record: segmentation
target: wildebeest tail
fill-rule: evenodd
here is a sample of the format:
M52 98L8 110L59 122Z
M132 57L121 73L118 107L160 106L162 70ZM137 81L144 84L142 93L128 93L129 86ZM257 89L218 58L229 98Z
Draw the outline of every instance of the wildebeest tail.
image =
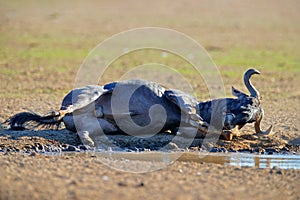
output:
M32 112L22 112L15 115L11 117L2 124L3 126L3 124L7 125L7 128L14 130L36 129L51 129L58 128L60 125L65 114L64 112L57 111L53 111L45 115L40 115L36 113Z

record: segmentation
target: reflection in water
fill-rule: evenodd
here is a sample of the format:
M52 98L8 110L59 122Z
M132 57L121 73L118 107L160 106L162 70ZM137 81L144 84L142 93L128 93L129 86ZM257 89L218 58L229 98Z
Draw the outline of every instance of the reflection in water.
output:
M270 168L277 167L283 169L300 169L300 155L289 155L285 154L269 155L264 155L241 153L219 153L179 152L163 152L159 151L145 152L123 152L105 151L100 152L86 152L82 154L90 154L100 159L107 159L134 161L150 161L159 164L159 163L163 166L157 166L160 168L169 164L177 160L187 162L200 162L222 164L222 165L239 166L243 167L247 166L261 168ZM62 153L58 155L63 155L67 154L76 156L79 153ZM130 165L130 161L128 164Z
M236 166L248 166L262 168L268 168L277 167L283 169L293 168L294 169L300 169L300 155L284 155L280 154L276 155L263 155L240 153L209 153L187 152L180 152L181 156L177 159L180 161L189 162L198 162L213 163L225 165ZM175 160L179 153L153 152L132 152L128 153L117 152L110 154L112 158L121 158L131 160L154 161L161 161L165 162L166 159L171 160ZM99 153L103 155L106 153Z
M298 155L256 155L246 154L246 155L239 156L241 155L231 156L230 163L230 164L236 166L254 166L260 168L271 168L276 167L284 169L292 168L296 169L300 169L300 156Z
M179 160L185 161L189 161L213 163L235 166L248 166L262 168L270 168L277 167L283 169L287 169L291 168L296 169L300 169L300 155L284 155L280 154L276 155L262 155L252 154L238 153L218 154L212 153L205 155L207 156L199 154L197 159L193 153L187 153L182 156Z

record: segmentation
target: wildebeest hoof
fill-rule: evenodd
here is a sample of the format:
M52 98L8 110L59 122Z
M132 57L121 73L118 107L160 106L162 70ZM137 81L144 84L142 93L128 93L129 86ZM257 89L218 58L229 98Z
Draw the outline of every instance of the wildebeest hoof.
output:
M89 136L89 132L87 131L81 131L83 132L79 132L77 133L80 138L82 143L85 145L91 146L92 147L94 146L94 142Z

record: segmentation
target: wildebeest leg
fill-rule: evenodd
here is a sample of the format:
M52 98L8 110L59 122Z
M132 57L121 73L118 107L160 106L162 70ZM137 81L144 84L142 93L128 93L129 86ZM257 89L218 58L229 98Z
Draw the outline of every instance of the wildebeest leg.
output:
M102 118L96 118L92 115L82 115L78 116L74 116L74 122L76 123L76 127L77 133L81 140L83 144L91 146L98 146L97 142L97 138L105 136L105 134L110 134L114 133L118 131L118 128L113 124Z
M81 141L84 145L87 145L93 147L94 145L94 141L90 138L89 133L88 131L81 131L76 133L78 134L78 135Z
M100 118L102 118L104 115L102 106L100 106L96 105L95 108L94 113L95 117Z
M187 121L186 123L190 124L192 126L197 128L199 132L207 133L209 125L208 123L204 122L202 118L197 114L189 112L190 113L186 113L188 117L187 116Z

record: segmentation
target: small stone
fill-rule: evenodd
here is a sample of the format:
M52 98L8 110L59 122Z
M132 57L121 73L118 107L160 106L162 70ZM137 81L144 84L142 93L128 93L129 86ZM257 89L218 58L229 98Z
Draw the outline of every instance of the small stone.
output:
M244 153L248 153L252 151L248 148L244 148L237 151Z
M145 186L143 182L142 182L138 184L137 187L144 187Z
M283 175L283 171L281 170L279 170L275 173L282 175Z
M43 145L39 143L35 143L35 146L40 150L44 148L44 146Z
M227 150L226 149L222 147L223 148L219 148L219 152L227 152Z
M128 185L126 183L122 182L118 182L118 186L126 187Z
M217 147L213 147L210 151L211 152L219 152Z
M237 151L237 150L231 148L227 151L234 153L238 152Z
M273 148L266 148L265 150L268 154L272 154L277 152L277 150Z
M87 145L81 145L80 144L79 149L85 151L89 149Z
M103 176L102 179L104 181L108 181L109 179L109 177L107 176Z
M72 145L69 145L67 149L65 150L68 151L81 151L79 149Z
M255 140L259 139L260 138L256 135L251 135L252 139Z
M261 154L265 154L266 150L265 152L265 149L261 148L260 151Z
M286 152L290 151L288 147L284 147L280 150L283 151L288 151Z
M39 155L35 152L31 152L29 156L34 156L32 157Z
M196 175L199 176L203 173L200 172L197 172Z
M77 182L74 180L73 180L68 184L73 185L77 185Z
M72 145L70 145L66 148L62 149L62 151L81 151L79 149Z
M273 174L274 173L281 175L285 174L284 173L284 171L280 169L276 166L274 166L270 171L269 173Z

